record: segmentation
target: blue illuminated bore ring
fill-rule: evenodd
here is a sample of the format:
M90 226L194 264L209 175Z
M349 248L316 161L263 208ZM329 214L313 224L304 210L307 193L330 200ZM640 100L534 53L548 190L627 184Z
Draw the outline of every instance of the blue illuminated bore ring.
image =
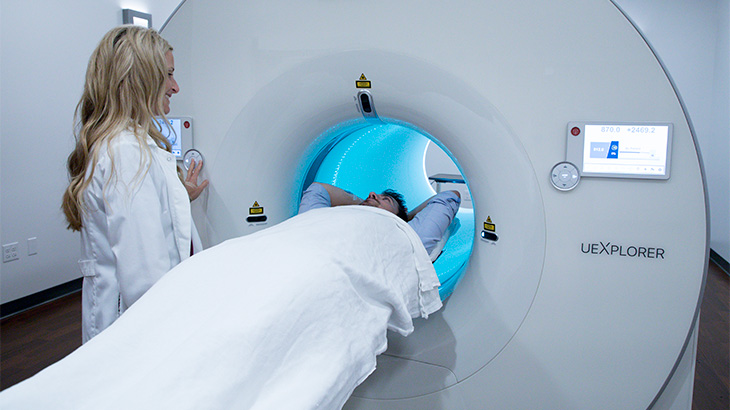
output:
M313 161L302 190L312 182L328 183L349 191L361 198L366 198L370 191L381 192L387 189L394 189L402 194L411 207L416 206L426 199L435 194L426 174L424 163L425 152L431 139L424 133L408 126L378 121L373 123L356 123L344 128L336 128L335 135L324 135L323 138L332 140ZM475 229L473 210L461 208L457 215L459 228L450 237L441 255L434 263L441 285L439 290L442 300L446 299L453 291L464 272L474 243Z

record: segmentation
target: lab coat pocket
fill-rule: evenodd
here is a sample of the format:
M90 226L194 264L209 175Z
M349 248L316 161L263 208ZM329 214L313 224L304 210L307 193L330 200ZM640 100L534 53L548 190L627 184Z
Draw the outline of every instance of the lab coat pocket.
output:
M91 277L96 276L95 266L96 264L96 259L91 259L87 260L79 260L78 262L81 272L84 277Z
M83 276L82 295L82 338L83 342L87 341L99 331L97 320L98 308L99 303L97 295L96 276L96 259L78 260L79 267Z

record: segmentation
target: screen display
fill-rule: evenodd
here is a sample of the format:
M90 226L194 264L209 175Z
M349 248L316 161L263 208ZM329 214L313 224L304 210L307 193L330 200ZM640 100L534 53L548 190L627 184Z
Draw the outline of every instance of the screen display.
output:
M667 124L647 124L641 125L619 124L585 124L582 158L582 172L586 174L627 175L634 175L652 177L668 176L669 147L671 135L671 127Z
M172 152L176 158L181 159L182 157L182 130L181 126L182 120L179 118L168 118L167 122L170 126L166 126L163 119L157 119L158 128L164 137L168 139L172 147Z

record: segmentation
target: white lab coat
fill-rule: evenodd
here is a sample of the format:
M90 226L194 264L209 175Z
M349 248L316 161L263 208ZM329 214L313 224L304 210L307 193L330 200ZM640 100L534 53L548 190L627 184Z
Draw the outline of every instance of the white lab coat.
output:
M82 304L82 337L84 343L106 328L166 273L191 254L191 242L196 252L203 249L192 219L188 194L177 174L176 159L172 154L158 147L150 136L146 138L152 156L142 154L137 138L126 130L111 142L111 156L106 145L102 147L94 171L93 179L84 194L84 202L88 208L83 216L81 233L82 257L79 263L83 277Z

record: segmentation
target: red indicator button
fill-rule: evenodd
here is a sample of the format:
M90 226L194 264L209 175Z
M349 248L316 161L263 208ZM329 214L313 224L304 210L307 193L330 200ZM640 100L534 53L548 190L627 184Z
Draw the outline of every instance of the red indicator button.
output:
M574 136L578 136L581 132L580 128L578 127L573 127L571 130L571 134Z
M190 124L191 125L189 121L185 121L183 125L184 125L184 128L190 128Z

